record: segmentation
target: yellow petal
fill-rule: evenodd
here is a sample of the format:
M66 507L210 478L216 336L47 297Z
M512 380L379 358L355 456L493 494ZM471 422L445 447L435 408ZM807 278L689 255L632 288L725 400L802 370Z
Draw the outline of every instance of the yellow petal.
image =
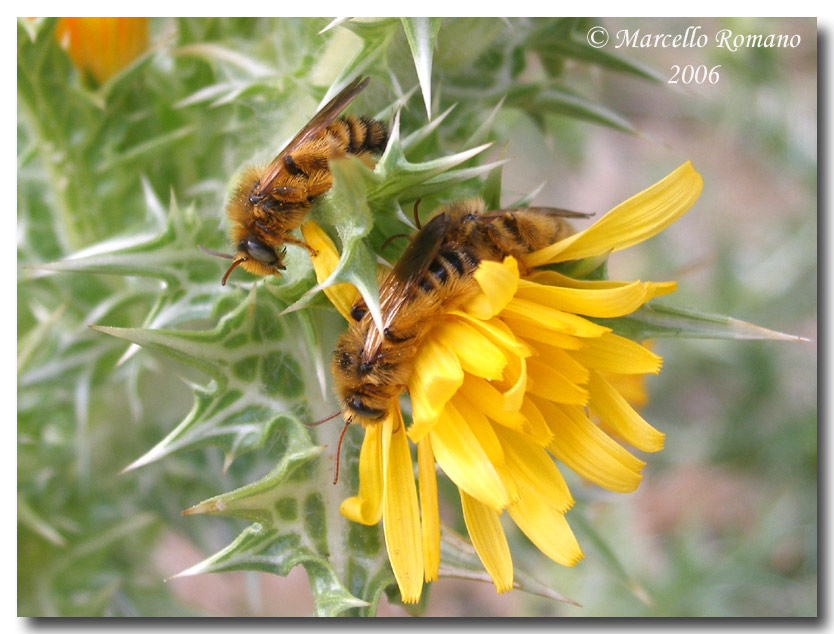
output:
M531 254L524 259L527 266L534 267L550 263L590 257L608 252L621 250L650 238L669 226L691 207L700 195L703 183L701 176L695 171L690 162L686 162L659 182L617 206L588 228L554 244Z
M512 330L501 319L495 318L488 320L481 320L473 317L462 311L449 311L448 315L464 321L478 330L490 339L493 343L507 352L507 354L513 354L517 356L526 357L532 354L528 346L517 338Z
M513 356L508 357L509 362L505 370L504 380L500 383L508 388L503 393L504 400L503 411L518 411L524 398L527 388L528 383L527 378L527 366L526 359Z
M535 356L527 360L527 370L528 374L527 391L532 394L557 402L584 405L588 400L588 393L586 389L572 382L557 370Z
M573 505L574 501L565 481L553 460L543 448L527 440L524 436L509 429L496 428L495 432L498 436L504 449L505 462L517 484L523 498L526 491L541 498L543 502L560 512L564 513Z
M553 434L544 417L532 398L525 397L520 410L527 420L527 424L523 431L524 435L539 446L546 447L553 440Z
M611 318L630 314L651 298L657 287L651 283L645 283L637 281L611 288L568 288L521 281L525 284L519 287L516 297L533 301L566 312L600 318Z
M646 375L636 374L627 375L604 372L599 372L600 376L606 379L619 394L623 396L632 407L639 410L645 406L649 401L649 396L646 389Z
M517 319L510 316L505 313L501 315L501 319L512 332L522 340L541 342L547 343L560 348L570 350L581 349L584 345L582 340L574 336L554 331L535 322L524 319Z
M324 282L338 266L339 260L339 254L333 242L327 235L314 221L309 220L301 228L302 234L306 242L316 251L316 255L311 257L318 284ZM350 320L350 310L358 295L358 290L350 283L341 283L326 287L322 290L334 306L346 320Z
M510 497L489 458L464 418L460 416L450 402L430 434L431 444L438 464L445 473L458 487L497 511L509 505Z
M611 289L619 289L634 282L607 280L583 280L572 278L554 271L546 270L534 270L527 279L519 281L519 288L533 282L540 284L567 288L592 290ZM660 296L666 295L676 290L678 284L672 280L665 282L640 282L645 285L650 296L649 299Z
M532 493L524 496L518 502L507 508L508 512L515 523L543 553L557 563L567 566L574 566L583 556L581 549L576 539L562 513L549 506L539 497Z
M489 382L479 378L467 375L455 399L466 399L471 404L487 414L490 419L502 425L521 431L525 424L525 418L519 411L504 411L504 396Z
M589 338L584 340L586 345L581 349L568 352L576 361L588 368L621 374L656 374L661 370L662 358L639 344L631 340L612 333L606 333L597 338Z
M589 378L590 371L576 360L564 350L556 346L541 342L530 344L536 354L535 358L540 360L552 367L558 369L559 373L572 382L580 385L586 384Z
M487 320L499 313L512 298L517 288L519 279L518 265L514 257L507 257L502 263L488 260L481 261L474 275L481 289L479 293L464 304L462 308L471 315L479 319Z
M650 452L660 451L663 447L665 435L654 428L640 416L614 388L614 387L594 371L591 375L589 387L591 397L590 404L593 411L599 416L601 425L641 451Z
M552 308L534 301L518 298L514 298L501 313L501 317L507 316L511 318L535 323L557 332L584 337L595 337L610 331L610 328L598 325L582 317Z
M495 467L504 463L504 453L499 439L482 409L471 404L468 400L457 395L451 400L451 404L460 416L465 419L486 454Z
M640 472L645 463L631 454L590 421L579 406L560 405L536 398L536 404L545 417L554 434L548 449L558 460L577 473L603 488L616 492L630 492L636 489L642 477Z
M423 544L424 581L428 582L438 579L440 555L440 536L439 513L434 455L431 446L430 438L426 437L417 444L418 465L418 478L421 514L421 524Z
M423 342L414 363L413 371L408 384L412 405L413 423L409 431L412 441L417 442L429 431L443 410L446 403L462 384L464 374L456 355L432 337L427 337Z
M340 513L349 520L366 525L373 525L379 522L382 514L383 482L382 437L383 424L375 424L366 427L359 460L359 488L358 495L344 500L340 507Z
M509 547L497 513L462 490L460 492L464 520L472 543L486 570L492 579L498 593L505 593L513 588L513 568Z
M490 341L486 336L463 320L457 319L445 319L431 330L431 337L441 345L453 350L458 359L463 370L476 376L489 379L500 379L507 360L501 349Z
M383 433L383 439L390 438L383 501L383 517L384 535L390 563L404 603L416 603L420 598L423 582L424 570L420 516L410 451L405 431L405 426L399 413L399 408L394 408L397 416L388 418L381 424L386 428ZM397 426L392 431L392 424Z

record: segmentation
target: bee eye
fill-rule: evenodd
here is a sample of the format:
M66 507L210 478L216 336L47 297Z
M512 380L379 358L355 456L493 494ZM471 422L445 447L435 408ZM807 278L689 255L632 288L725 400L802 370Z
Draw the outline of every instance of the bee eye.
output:
M257 239L250 235L243 243L241 246L244 251L257 260L268 264L272 264L279 261L279 257L276 255L275 251Z
M385 410L373 409L364 404L358 396L354 396L353 398L348 400L348 406L357 414L366 418L377 419L382 418L385 414Z

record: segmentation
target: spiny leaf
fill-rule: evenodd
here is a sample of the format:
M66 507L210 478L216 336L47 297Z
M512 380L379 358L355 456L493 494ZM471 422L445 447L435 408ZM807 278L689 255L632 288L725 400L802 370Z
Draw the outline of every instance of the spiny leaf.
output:
M26 500L24 496L18 493L17 502L17 519L20 524L28 528L47 540L58 546L65 546L67 542L57 529L38 514Z
M305 327L304 321L312 318L307 313L276 317L287 304L258 284L245 299L212 330L199 331L96 327L101 331L175 358L208 374L213 380L206 385L194 385L195 403L187 417L150 451L130 465L128 469L136 468L177 451L203 446L218 446L225 452L227 467L236 456L264 445L271 436L297 421L296 416L306 411L304 385L319 385L316 369L319 365L307 350L316 350L316 340L302 345L288 333L299 333L308 338L315 329Z
M604 125L631 134L636 134L637 130L631 123L618 114L603 106L564 88L525 85L511 88L507 93L506 102L508 106L517 107L537 116L542 116L546 114L559 114Z
M444 173L482 152L492 144L485 144L448 156L413 164L406 159L400 137L399 114L393 123L387 149L377 165L375 173L379 175L379 181L368 189L368 201L384 206L412 188Z
M442 20L438 18L422 18L402 18L401 22L409 44L423 96L428 119L431 119L431 78L432 58L435 44Z
M172 52L172 56L185 56L201 58L207 61L219 61L229 64L242 71L254 77L262 77L277 74L275 69L237 51L212 43L201 43L199 44L191 44L180 47Z
M466 540L446 526L441 525L441 559L439 571L439 576L473 580L492 583L490 576L485 570L473 546ZM580 604L538 581L531 575L514 566L513 572L514 588L558 601L578 606Z
M404 151L408 151L413 147L417 145L423 140L428 137L438 129L440 125L453 110L456 106L453 105L448 108L440 115L425 125L417 129L402 140L402 147ZM464 145L473 145L473 143L468 143Z
M464 144L464 146L471 146L482 143L486 141L491 130L496 117L504 104L505 97L502 97L491 111L483 120L473 134L468 138Z
M259 481L205 501L187 510L185 514L207 513L241 518L254 522L231 544L213 556L176 576L228 570L256 570L285 576L294 565L303 564L310 578L317 616L336 616L348 609L357 608L363 613L373 613L382 589L393 582L378 527L360 526L347 521L338 514L338 503L350 487L355 487L357 460L352 442L348 438L345 470L350 483L343 481L336 487L330 481L330 472L318 458L323 448L312 445L304 428L296 425L280 435L282 446L276 450L282 455L275 468ZM341 563L341 569L337 571L331 559Z
M502 169L503 163L499 162L498 164L493 166L489 172L485 182L481 196L486 204L486 208L490 210L501 209L501 191ZM503 161L508 147L505 145L500 154Z
M726 316L667 306L653 301L646 304L628 316L620 318L594 320L614 329L618 334L637 340L659 337L680 337L710 339L758 340L765 339L791 341L809 341L802 337L770 330Z
M163 280L168 288L176 290L191 287L195 281L209 282L211 266L206 266L210 261L196 249L202 227L192 207L181 210L172 195L167 221L164 227L154 226L144 232L114 237L77 252L68 258L55 262L40 264L36 268L51 271L82 273L99 273L153 277ZM151 202L148 206L152 209L156 203Z
M353 596L340 581L325 555L320 554L303 543L303 533L290 531L285 532L276 528L267 528L257 523L248 527L227 547L196 565L179 573L174 577L181 577L214 572L253 570L285 576L297 565L303 565L310 581L317 616L336 616L348 609L368 605L364 601Z
M419 185L414 186L411 191L411 195L418 197L424 197L437 192L448 190L451 186L473 180L491 172L507 163L508 159L500 160L477 166L447 171L424 182Z
M340 24L362 38L361 49L345 64L341 65L335 80L321 100L320 105L324 104L335 95L347 82L349 78L368 73L384 54L394 33L396 22L390 19L364 21L356 20L344 21ZM329 52L333 52L329 49L323 53L323 58L327 58ZM340 62L344 62L344 53L338 57ZM331 44L338 45L337 41L331 40Z
M212 514L237 517L261 524L268 529L277 526L281 523L281 515L276 505L282 494L290 493L290 491L276 492L279 487L286 484L297 469L319 456L324 448L312 444L304 429L299 426L286 430L280 450L281 456L277 465L266 476L255 482L230 492L219 495L204 501L184 511L183 515L202 514Z
M111 169L115 166L127 164L132 165L134 169L138 169L137 165L146 157L152 157L158 154L162 150L168 147L176 147L183 138L193 133L195 129L189 125L157 136L125 150L108 162L106 169ZM99 171L103 171L106 168L102 167Z

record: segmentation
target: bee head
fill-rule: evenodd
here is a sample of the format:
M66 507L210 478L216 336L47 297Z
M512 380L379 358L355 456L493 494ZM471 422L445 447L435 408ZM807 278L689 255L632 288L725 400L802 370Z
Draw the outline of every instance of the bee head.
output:
M351 420L355 417L362 419L368 419L369 421L378 422L386 415L387 410L373 407L370 403L373 397L357 393L347 395L343 401L342 406L343 412L349 416Z
M349 350L344 346L340 346L334 351L333 360L333 373L336 380L340 401L340 407L346 421L352 422L354 418L364 419L369 422L377 422L385 416L388 410L386 397L379 390L377 386L368 381L368 376L373 370L372 364L361 361L360 354Z
M263 242L255 236L250 234L238 243L233 263L227 271L223 279L224 284L232 270L238 265L242 265L245 270L254 275L279 275L286 268L283 263L285 249L276 250Z

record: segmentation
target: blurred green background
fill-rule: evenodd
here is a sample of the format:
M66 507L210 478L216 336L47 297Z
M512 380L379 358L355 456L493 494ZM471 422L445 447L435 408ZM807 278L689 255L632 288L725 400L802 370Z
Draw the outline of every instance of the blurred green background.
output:
M557 21L450 20L441 25L432 75L437 114L456 101L463 114L450 117L435 150L454 153L494 104L460 78L477 77L482 67L513 68L519 84L534 83L546 74L634 128L634 133L572 117L529 107L520 100L503 107L494 120L492 157L512 159L503 169L503 202L509 203L541 186L533 202L601 214L689 159L704 177L704 192L694 208L661 236L610 259L611 279L678 279L679 291L666 303L718 313L807 338L810 342L661 340L654 347L664 358L664 370L648 382L651 400L643 415L668 438L663 452L648 456L640 490L626 497L576 485L577 509L568 514L586 556L575 569L561 568L544 557L517 532L510 535L514 562L584 606L580 608L517 592L498 596L490 585L444 579L431 586L426 615L528 616L809 616L817 613L817 251L817 68L815 19L678 19L589 19L574 25L573 38L591 26L680 34L694 24L710 35L725 27L739 33L798 33L802 44L794 49L762 49L654 48L604 51L641 63L665 80L674 65L721 65L717 84L671 86L575 58L549 57L539 44ZM183 208L193 204L204 231L223 239L223 199L232 174L304 123L298 104L284 98L303 77L321 72L321 52L338 50L332 39L351 39L338 29L317 35L329 20L157 19L150 21L151 52L127 72L100 88L84 86L59 47L31 46L25 27L18 30L18 614L23 615L307 615L313 610L310 590L301 567L285 578L257 573L207 575L162 582L231 542L242 525L220 518L182 518L179 512L198 501L254 480L276 461L269 451L244 455L225 473L221 454L212 448L180 454L117 477L118 472L160 440L188 411L192 394L178 378L189 369L143 351L119 366L125 345L85 327L90 324L140 326L160 290L155 280L72 274L47 275L24 267L59 259L107 238L135 235L147 225L148 205L140 175L166 206L169 192ZM281 71L274 77L253 66L218 65L188 45L216 44ZM417 84L403 35L390 42L386 62L407 90ZM418 94L403 115L404 135L426 120ZM380 615L406 614L383 600ZM482 40L454 37L475 27Z

